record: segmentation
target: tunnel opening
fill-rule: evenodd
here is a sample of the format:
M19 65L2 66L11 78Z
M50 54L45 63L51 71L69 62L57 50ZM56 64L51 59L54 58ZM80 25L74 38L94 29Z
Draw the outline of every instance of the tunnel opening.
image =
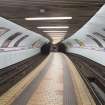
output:
M41 48L41 54L45 55L50 53L51 44L49 43L44 44Z
M59 43L58 46L58 52L61 52L66 53L66 48L65 44L61 43Z

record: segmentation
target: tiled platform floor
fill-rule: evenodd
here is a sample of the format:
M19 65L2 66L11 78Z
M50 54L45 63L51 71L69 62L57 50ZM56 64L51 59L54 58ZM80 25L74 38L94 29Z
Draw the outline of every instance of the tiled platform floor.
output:
M84 82L80 76L72 62L68 59L68 57L61 53L51 53L46 61L46 63L42 65L40 65L39 69L37 69L35 70L24 79L17 84L19 85L14 86L15 88L11 89L6 93L2 96L0 98L1 101L0 105L96 105L86 86ZM19 87L23 87L21 86L23 85L24 88L20 88L21 90L19 91ZM10 93L11 98L11 99L7 96L9 96ZM10 104L9 100L13 100ZM14 94L13 93L16 89L16 93ZM12 96L11 97L10 91L12 94ZM16 95L16 94L18 94L20 95ZM23 83L24 83L24 85L22 84ZM12 99L15 98L14 100ZM6 104L5 102L6 99ZM17 86L18 88L16 88Z
M53 57L53 62L51 62L50 66L48 70L48 71L43 79L40 83L36 91L34 92L29 101L27 104L28 105L63 105L63 89L64 91L63 86L63 68L62 61L60 55L56 54Z

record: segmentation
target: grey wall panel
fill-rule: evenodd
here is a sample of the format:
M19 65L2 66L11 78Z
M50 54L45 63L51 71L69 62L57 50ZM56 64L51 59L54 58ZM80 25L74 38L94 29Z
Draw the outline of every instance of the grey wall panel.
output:
M40 39L40 40L43 46L44 43L48 43L49 41L46 37L42 36L39 34L31 31L12 22L5 19L1 17L0 18L0 27L4 27L4 29L9 29L9 31L7 32L3 32L3 30L0 30L4 33L0 36L0 47L3 47L1 48L0 49L0 69L8 66L14 64L23 60L39 53L40 53L40 51L41 45L38 49L37 47L33 48L32 47L33 42L34 42Z
M30 49L15 51L1 52L0 53L0 69L4 68L11 65L21 61L28 58L33 56L39 53L40 51L40 49L36 48L38 49Z
M8 47L6 46L10 47L14 47L13 46L16 42L18 40L14 40L19 38L17 37L14 38L14 36L11 37L11 35L15 35L14 34L19 32L22 33L22 36L27 35L29 35L29 37L24 40L18 45L27 47L28 46L29 47L33 45L31 44L39 39L41 39L42 43L49 42L49 41L50 40L45 37L35 32L29 30L21 26L16 24L1 17L0 18L0 27L4 27L4 29L9 29L9 32L8 33L4 33L0 38L0 46L3 47ZM10 37L9 39L7 38Z

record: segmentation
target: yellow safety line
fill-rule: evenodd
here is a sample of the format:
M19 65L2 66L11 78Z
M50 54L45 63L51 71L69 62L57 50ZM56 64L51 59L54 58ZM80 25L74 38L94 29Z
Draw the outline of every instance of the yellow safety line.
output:
M93 98L92 97L84 81L78 72L76 68L70 59L65 55L63 56L65 57L69 68L70 74L71 74L74 86L77 99L77 101L78 105L96 105Z
M16 98L17 97L21 94L24 89L31 83L33 79L37 77L41 70L42 72L43 69L47 64L52 54L51 54L36 68L34 69L36 70L34 70L25 77L15 85L11 88L5 93L1 96L0 97L0 105L11 105L11 104Z

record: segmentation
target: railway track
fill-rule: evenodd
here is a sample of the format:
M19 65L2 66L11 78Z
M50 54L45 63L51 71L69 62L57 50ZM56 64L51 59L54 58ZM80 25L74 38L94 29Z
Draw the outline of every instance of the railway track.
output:
M46 56L42 56L41 54L37 55L36 57L36 55L32 57L18 63L2 69L0 71L0 95L1 95L14 85L25 76L30 72L39 64L43 61ZM37 59L37 63L36 61Z
M73 61L77 68L77 69L86 83L91 93L96 101L97 105L105 105L105 68L104 66L100 66L100 65L95 63L95 62L92 61L87 59L88 58L81 57L77 55L73 54L69 54L68 56L69 56L72 61Z

